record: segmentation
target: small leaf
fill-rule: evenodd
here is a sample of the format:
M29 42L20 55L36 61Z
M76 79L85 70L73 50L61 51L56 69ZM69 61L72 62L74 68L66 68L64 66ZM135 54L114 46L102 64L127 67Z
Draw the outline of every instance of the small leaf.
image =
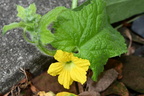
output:
M41 20L41 15L37 14L36 11L36 5L34 4L30 4L29 7L25 8L23 8L23 7L18 5L17 8L18 13L17 16L21 18L24 26L25 26L23 30L28 33L29 33L31 41L36 43L39 42L39 33L38 29L40 18ZM23 37L26 38L26 37L27 36Z
M24 22L29 22L35 20L38 14L36 14L36 5L34 4L30 4L29 7L25 8L24 8L21 6L17 5L17 9L18 13L17 16L21 18Z
M4 35L7 31L12 29L22 27L23 22L22 24L22 22L17 23L15 22L8 25L5 25L2 30L2 34Z
M31 14L35 14L36 12L36 6L33 2L33 4L29 4L31 5L27 8L30 10L31 10Z
M22 19L26 18L25 17L25 8L21 7L23 6L17 5L17 9L18 13L17 16Z

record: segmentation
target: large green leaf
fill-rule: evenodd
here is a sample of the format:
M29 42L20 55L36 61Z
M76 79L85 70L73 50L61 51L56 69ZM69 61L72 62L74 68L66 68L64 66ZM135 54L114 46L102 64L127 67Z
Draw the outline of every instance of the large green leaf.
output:
M74 10L66 9L68 10L60 14L56 23L55 24L56 33L54 34L55 36L55 40L51 43L55 48L65 50L63 51L74 52L75 54L75 56L77 56L81 58L88 59L90 62L91 63L90 68L91 68L93 72L93 77L92 75L93 80L96 80L98 75L103 71L103 67L106 62L108 58L116 56L126 52L126 45L125 45L123 37L114 29L111 26L108 22L107 17L105 6L105 2L102 1L104 0L92 0L90 3L90 4L84 6L78 10Z
M114 23L125 19L137 14L143 13L144 12L144 8L143 3L144 5L144 0L105 0L107 4L107 5L106 9L108 14L110 18L110 23Z

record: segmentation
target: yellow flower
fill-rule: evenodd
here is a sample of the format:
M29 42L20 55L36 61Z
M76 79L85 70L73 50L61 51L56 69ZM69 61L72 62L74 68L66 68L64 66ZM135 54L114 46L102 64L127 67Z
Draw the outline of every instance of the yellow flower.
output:
M88 69L90 64L89 60L83 59L73 56L73 53L64 52L61 50L57 50L56 55L55 53L54 58L59 62L53 63L51 64L48 70L48 73L52 75L53 76L59 75L58 78L59 83L64 86L64 88L70 89L69 88L69 87L72 83L74 81L80 82L81 84L85 83L86 79L86 72Z
M73 93L65 92L64 92L60 92L55 95L57 96L79 96L74 94Z

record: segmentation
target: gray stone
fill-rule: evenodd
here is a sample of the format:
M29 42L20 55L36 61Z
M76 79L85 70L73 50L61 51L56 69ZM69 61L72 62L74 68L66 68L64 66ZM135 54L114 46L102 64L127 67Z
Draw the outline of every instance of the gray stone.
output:
M143 18L144 20L144 16L142 16L140 17L133 22L132 26L132 30L137 34L144 38L144 26L143 28L144 23Z
M138 92L144 93L144 59L143 57L133 56L124 56L126 57L122 57L123 65L124 65L123 72L123 77L122 82L128 87Z
M21 79L23 78L23 76L19 69L22 68L26 69L30 69L31 72L37 74L35 73L40 73L43 69L48 67L48 66L53 60L53 58L44 55L32 45L27 43L22 37L21 35L22 31L21 29L16 29L9 31L5 36L1 36L0 34L0 70L0 93L4 93L6 92ZM44 14L49 11L53 8L57 6L62 6L70 7L71 1L72 0L0 0L0 33L3 26L9 24L13 22L19 21L20 19L16 17L17 12L16 9L16 5L20 5L24 7L27 7L29 4L34 3L37 5L37 12L40 14ZM85 0L79 0L79 2L83 2Z

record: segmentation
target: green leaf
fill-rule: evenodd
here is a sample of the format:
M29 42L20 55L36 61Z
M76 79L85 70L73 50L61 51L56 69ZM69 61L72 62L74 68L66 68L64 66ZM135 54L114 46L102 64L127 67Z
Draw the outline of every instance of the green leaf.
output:
M108 15L110 19L110 22L111 24L116 22L121 21L130 17L134 15L143 13L144 12L144 8L143 3L144 5L144 0L138 0L140 1L134 0L105 0L106 4L106 10ZM87 0L87 1L82 4L83 5L78 6L75 10L79 10L90 3L91 0Z
M39 41L39 31L38 33L39 22L41 18L41 15L37 14L36 11L36 5L34 4L30 4L29 7L25 8L24 8L21 6L17 5L17 9L18 13L17 16L21 18L23 23L24 23L25 26L23 30L28 33L29 33L31 41L36 43L36 45ZM24 38L26 38L25 36Z
M35 14L36 12L36 6L33 2L33 4L29 4L31 5L27 8L30 10L31 10L31 14Z
M18 13L17 16L22 19L26 18L25 17L25 8L21 7L23 6L17 5L17 9Z
M40 33L40 37L41 35L40 39L42 44L45 45L53 41L54 39L54 35L49 31L44 31Z
M125 19L137 14L143 13L144 12L144 8L143 3L144 5L144 0L105 0L107 4L107 5L106 9L108 14L110 18L110 23L114 23Z
M40 21L39 25L40 39L43 45L47 44L53 41L54 39L54 35L50 32L52 31L48 30L48 25L49 27L51 23L52 24L55 20L56 22L57 17L60 13L66 9L65 7L56 7L56 8L52 10L43 16L42 17Z
M26 8L24 8L21 6L17 5L17 9L18 13L17 16L21 18L24 22L29 22L35 20L35 18L36 18L38 14L36 14L36 5L34 4L30 4L30 6Z
M85 6L91 3L91 0L88 0L86 1L74 9L72 9L76 11L80 10Z
M5 25L2 30L2 31L3 36L7 31L15 28L24 27L22 22L17 23L15 22L8 25Z
M119 32L118 32L114 29L111 26L108 22L107 17L105 6L105 2L102 1L104 0L92 0L90 3L90 4L84 6L79 10L72 10L68 9L59 15L57 22L55 24L56 33L54 34L55 36L55 40L51 43L55 48L60 49L64 51L73 52L76 54L74 55L84 59L88 59L90 62L91 63L90 68L91 68L93 72L93 77L92 75L93 80L97 80L98 75L103 71L103 67L107 60L112 57L117 56L121 54L126 52L126 45L124 39L120 34Z

